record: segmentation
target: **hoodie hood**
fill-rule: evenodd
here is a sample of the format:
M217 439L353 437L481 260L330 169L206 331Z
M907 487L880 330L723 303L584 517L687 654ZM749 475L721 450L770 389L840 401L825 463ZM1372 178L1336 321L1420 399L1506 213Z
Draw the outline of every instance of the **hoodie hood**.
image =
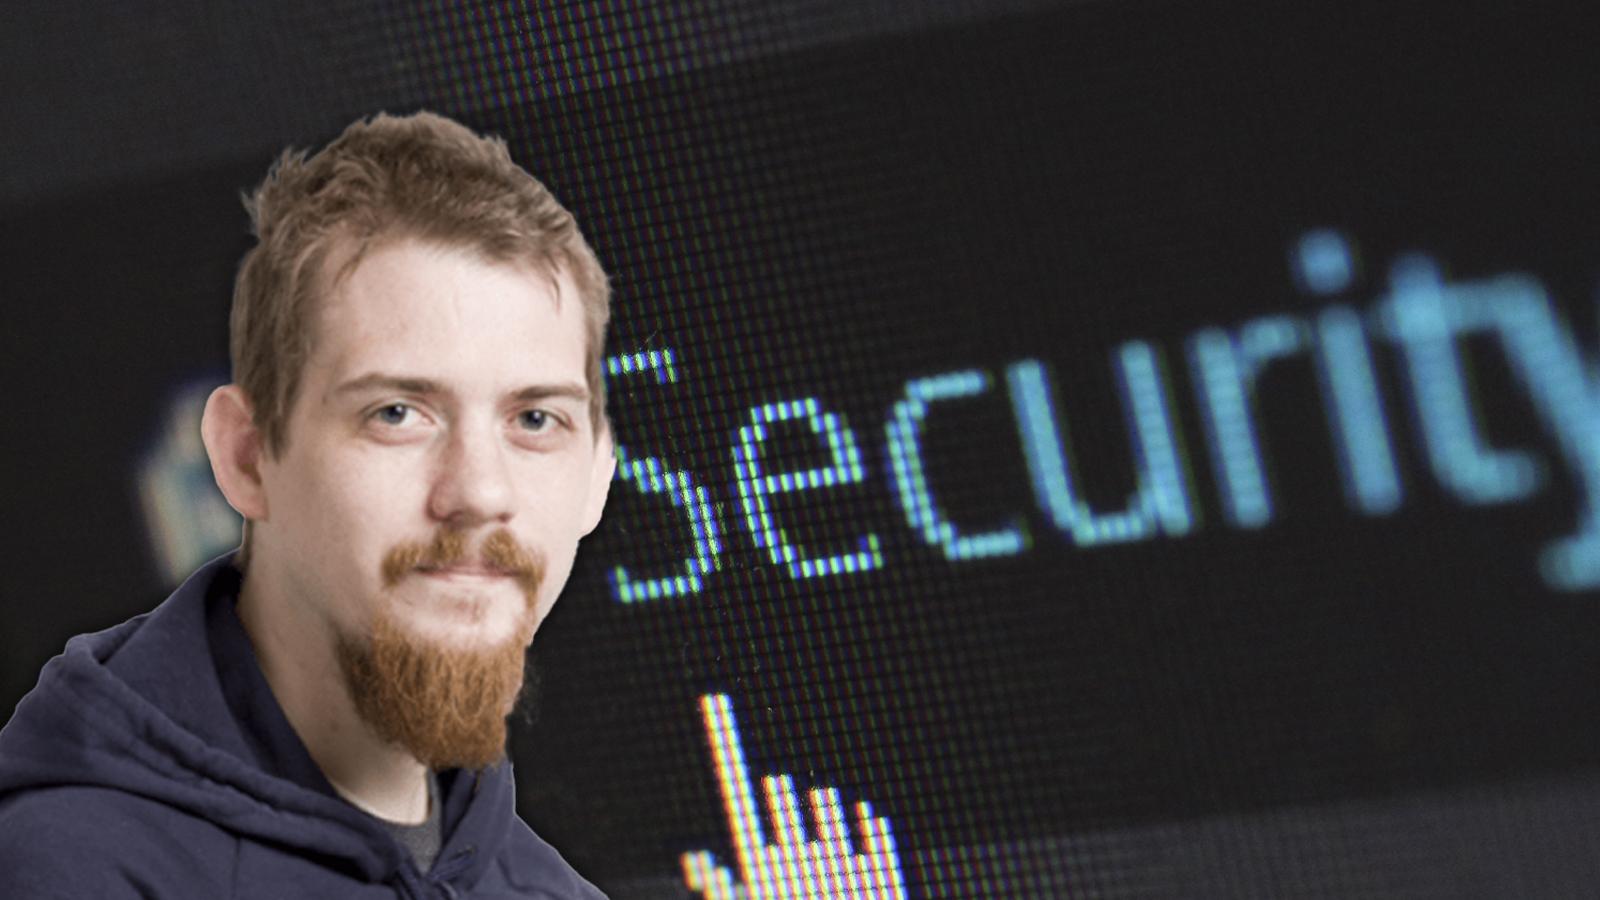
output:
M207 821L241 837L288 847L368 883L407 878L408 856L378 822L340 798L322 775L272 696L234 607L241 579L230 554L204 566L156 609L103 632L74 637L43 669L36 687L21 702L0 735L0 805L20 792L66 785L106 788L145 797ZM458 770L439 773L445 839L433 877L470 888L490 865L516 821L509 765L504 762L479 774Z

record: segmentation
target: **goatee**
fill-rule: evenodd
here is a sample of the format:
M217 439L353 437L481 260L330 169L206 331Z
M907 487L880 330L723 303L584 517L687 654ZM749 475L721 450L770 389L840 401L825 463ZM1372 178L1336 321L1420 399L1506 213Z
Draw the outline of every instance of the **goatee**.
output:
M475 562L516 578L526 600L514 633L501 643L482 647L449 647L414 634L383 604L375 611L368 634L360 640L341 634L337 642L337 657L357 711L379 736L401 746L433 771L454 768L482 769L504 758L507 719L524 684L525 651L535 628L535 599L544 568L535 553L519 545L508 530L501 528L485 539ZM382 575L387 588L423 570L452 566L467 561L467 538L459 530L441 530L430 544L401 544L385 555Z

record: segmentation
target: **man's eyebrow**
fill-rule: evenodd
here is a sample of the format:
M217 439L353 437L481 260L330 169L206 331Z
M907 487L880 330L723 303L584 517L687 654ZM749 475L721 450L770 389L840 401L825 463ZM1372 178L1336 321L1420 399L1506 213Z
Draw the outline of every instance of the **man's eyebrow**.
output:
M446 392L441 383L431 379L372 372L346 381L330 390L327 395L328 399L341 395L377 392L390 392L417 395L436 395ZM587 403L591 397L586 385L580 382L555 382L557 383L529 385L514 392L509 397L516 402L530 402L558 398L568 399L581 403Z
M422 395L431 395L441 393L443 388L438 382L430 379L394 375L378 372L371 372L344 382L331 389L325 397L330 400L336 396L380 391Z
M566 398L582 403L588 403L590 395L586 385L576 382L562 382L550 384L532 385L518 390L512 395L512 399L518 402L526 402L558 398Z

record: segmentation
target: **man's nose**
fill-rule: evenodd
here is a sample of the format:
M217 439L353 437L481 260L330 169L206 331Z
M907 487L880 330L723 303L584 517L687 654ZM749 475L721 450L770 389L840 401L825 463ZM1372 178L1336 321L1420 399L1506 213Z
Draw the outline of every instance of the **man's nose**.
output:
M491 428L457 427L449 435L430 496L430 514L439 521L464 526L508 520L514 511L514 492L504 448Z

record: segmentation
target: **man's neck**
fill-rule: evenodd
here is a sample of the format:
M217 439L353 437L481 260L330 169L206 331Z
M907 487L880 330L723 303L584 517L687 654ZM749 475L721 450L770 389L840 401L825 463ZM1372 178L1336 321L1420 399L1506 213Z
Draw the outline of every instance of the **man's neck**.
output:
M358 714L335 656L332 627L297 614L290 598L274 595L267 578L252 578L248 571L242 582L237 607L240 620L250 638L262 671L285 716L330 784L346 801L372 815L401 824L420 824L428 815L427 769L407 751L379 737Z

